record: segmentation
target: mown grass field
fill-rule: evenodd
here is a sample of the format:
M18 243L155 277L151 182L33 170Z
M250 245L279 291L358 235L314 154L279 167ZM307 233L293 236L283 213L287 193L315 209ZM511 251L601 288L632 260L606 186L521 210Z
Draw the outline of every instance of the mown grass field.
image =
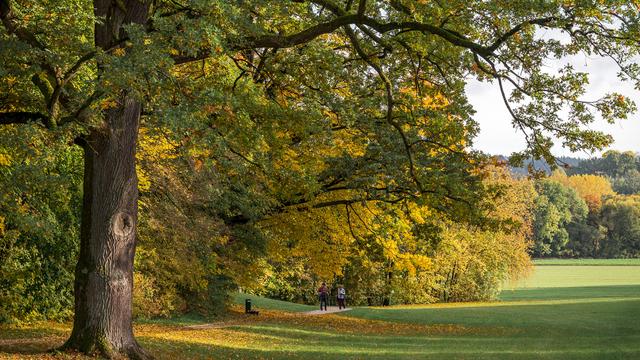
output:
M562 266L582 266L586 265L595 266L640 266L640 258L631 258L629 259L536 259L533 261L536 266L559 265Z
M557 260L551 265L538 264L531 278L502 292L500 302L431 305L382 308L358 308L346 313L310 317L300 313L313 307L251 297L254 305L262 310L260 316L246 316L239 311L215 324L198 328L186 328L203 322L195 317L185 317L169 321L155 321L136 324L136 334L140 342L160 359L461 359L640 359L640 265L621 265L617 262L567 266ZM60 359L83 358L72 354L47 354L37 353L63 342L69 330L66 324L45 323L23 328L0 326L0 358L21 359ZM239 305L244 301L245 295L237 295L235 299Z

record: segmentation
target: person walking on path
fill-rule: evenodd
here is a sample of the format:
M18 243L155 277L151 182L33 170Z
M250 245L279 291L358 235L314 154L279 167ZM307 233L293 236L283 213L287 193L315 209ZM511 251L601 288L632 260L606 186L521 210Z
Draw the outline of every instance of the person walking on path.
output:
M338 285L337 296L337 302L339 309L339 310L345 308L346 308L345 302L346 296L346 290L345 290L343 285Z
M320 301L320 310L323 310L323 303L324 305L324 311L327 311L327 303L329 295L329 290L325 282L324 283L323 281L321 286L318 290L318 294Z

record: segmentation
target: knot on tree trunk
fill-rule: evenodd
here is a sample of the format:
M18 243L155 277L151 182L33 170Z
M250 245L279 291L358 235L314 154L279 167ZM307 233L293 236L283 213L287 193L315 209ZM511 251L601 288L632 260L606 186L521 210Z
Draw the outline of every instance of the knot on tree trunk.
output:
M134 220L131 215L124 212L118 212L114 214L111 220L111 228L114 234L118 237L126 237L133 233L134 229Z

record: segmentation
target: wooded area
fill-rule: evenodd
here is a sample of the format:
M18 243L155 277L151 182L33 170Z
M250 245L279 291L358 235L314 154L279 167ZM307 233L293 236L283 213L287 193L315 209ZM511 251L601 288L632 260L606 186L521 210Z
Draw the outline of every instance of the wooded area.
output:
M631 155L635 169L608 165L609 157L584 163L574 177L556 173L548 180L514 179L503 164L471 147L479 128L465 94L465 82L472 78L495 83L528 147L510 158L515 166L530 158L556 162L550 150L555 140L571 150L599 151L612 143L612 137L589 128L598 116L610 122L625 118L636 109L632 100L613 92L597 100L583 98L589 77L567 65L557 75L546 72L545 61L580 54L606 56L619 65L621 78L638 82L639 4L635 1L550 1L546 2L353 0L230 1L48 0L0 0L0 185L0 321L74 318L73 331L64 348L111 357L121 353L137 359L149 357L132 336L132 316L165 316L190 310L210 314L223 309L225 296L238 287L284 299L311 302L316 281L344 281L356 303L420 303L488 299L495 295L503 280L527 273L531 247L535 255L626 257L638 256L638 197L638 159ZM562 40L538 36L540 28L562 36Z

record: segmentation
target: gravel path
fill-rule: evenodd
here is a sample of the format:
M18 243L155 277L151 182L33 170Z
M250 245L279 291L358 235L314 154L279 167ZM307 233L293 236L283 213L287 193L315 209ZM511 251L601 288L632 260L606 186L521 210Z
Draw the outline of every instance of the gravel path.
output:
M326 311L322 310L316 310L305 312L304 313L304 314L309 315L320 315L348 311L353 309L350 308L338 309L338 307L336 306L328 306Z

